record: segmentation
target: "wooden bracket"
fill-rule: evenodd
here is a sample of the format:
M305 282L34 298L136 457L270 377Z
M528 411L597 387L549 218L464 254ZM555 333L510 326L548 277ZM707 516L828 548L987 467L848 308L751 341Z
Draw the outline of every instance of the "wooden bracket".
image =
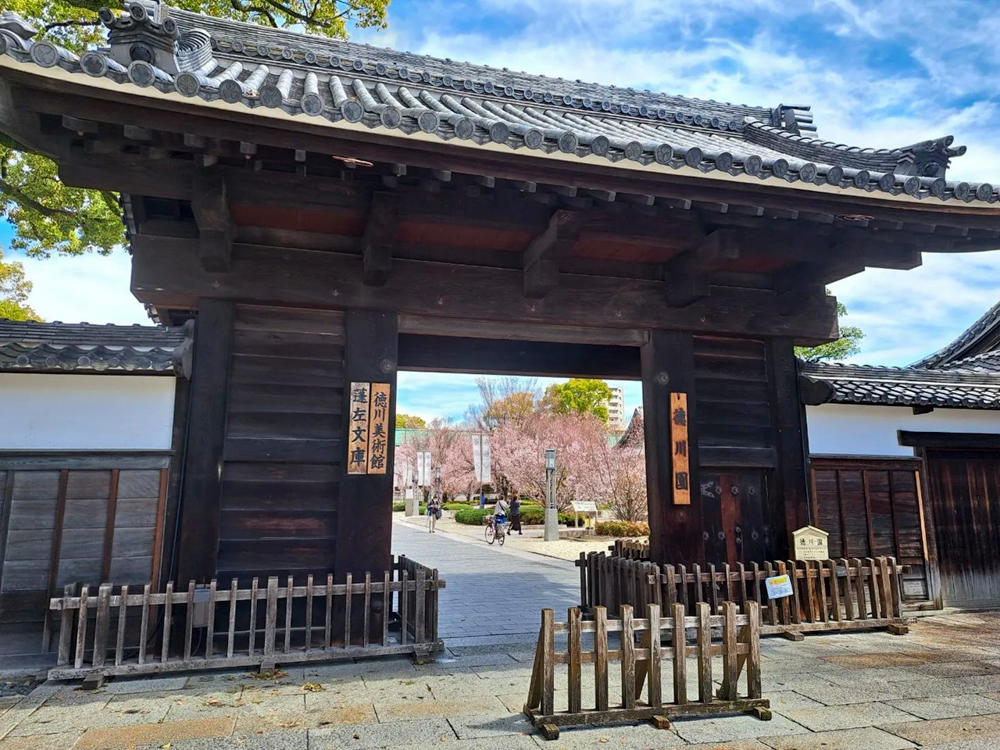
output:
M199 229L199 253L202 266L208 272L225 272L230 270L233 239L233 227L229 209L226 179L221 175L208 175L194 179L192 187L191 207Z
M681 254L664 265L663 273L666 284L665 297L667 304L672 307L685 307L710 295L710 285L706 272L722 261L739 258L740 250L739 232L731 229L720 229L709 234L697 248Z
M373 196L362 244L363 266L363 283L367 286L383 286L386 282L391 269L392 255L391 243L400 219L400 197L397 193L376 192Z
M105 675L103 671L99 670L95 670L86 675L81 685L81 690L86 691L94 691L99 689L104 685Z
M524 251L522 264L524 271L524 293L527 298L541 299L558 286L559 261L568 255L573 245L579 237L580 227L579 215L571 211L559 210L553 214L546 229L534 238Z

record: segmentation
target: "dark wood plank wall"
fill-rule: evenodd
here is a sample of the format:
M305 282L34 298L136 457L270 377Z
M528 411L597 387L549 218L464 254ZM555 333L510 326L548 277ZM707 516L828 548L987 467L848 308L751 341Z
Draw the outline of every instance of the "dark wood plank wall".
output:
M914 460L881 460L814 458L811 463L812 499L814 525L829 533L829 550L832 557L861 557L894 556L900 564L910 566L910 571L903 576L903 598L910 601L924 601L933 598L929 583L928 552L925 542L925 527L918 489L920 463Z
M344 365L344 325L342 313L238 305L235 312L226 426L216 574L227 583L234 576L245 582L254 575L325 573L334 568L342 456L342 416Z
M767 369L764 342L756 340L695 336L694 341L694 369L697 392L700 462L702 467L772 467L776 464Z
M928 503L933 509L934 525L939 556L940 583L944 604L954 606L995 606L1000 603L1000 464L1000 452L984 450L929 450L925 453L928 473Z
M66 456L66 468L24 468L32 461L20 456L13 461L21 467L0 471L0 606L0 641L4 641L6 627L18 624L39 624L46 620L48 597L69 583L146 584L155 573L163 542L163 512L166 488L166 468L77 468L84 464L114 466L114 460L97 456L85 460ZM166 466L167 457L144 462ZM40 629L31 647L36 648L42 640ZM0 467L6 459L0 455Z

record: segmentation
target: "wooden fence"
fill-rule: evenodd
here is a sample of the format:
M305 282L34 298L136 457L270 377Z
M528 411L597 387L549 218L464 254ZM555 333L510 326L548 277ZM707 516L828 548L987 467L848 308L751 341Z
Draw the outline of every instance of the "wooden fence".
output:
M625 603L641 608L652 602L666 608L680 603L688 614L693 614L699 602L708 604L712 614L719 614L724 603L733 601L744 613L749 602L759 606L762 635L781 634L791 637L798 633L817 631L839 631L888 628L897 635L907 632L902 617L901 590L901 569L892 558L813 561L781 561L732 567L709 565L705 571L698 565L659 566L653 563L595 553L580 555L581 604L586 610L601 605L614 612ZM764 579L788 573L792 586L792 596L769 601Z
M687 616L683 605L675 603L668 609L669 615L662 618L659 604L646 605L647 618L634 619L632 606L622 605L620 619L608 620L606 607L596 606L591 621L583 621L580 608L570 608L567 623L554 622L553 610L544 609L525 713L547 739L557 739L560 726L598 725L627 721L655 720L660 727L667 727L671 718L753 711L762 719L770 719L769 701L761 697L759 613L755 601L747 604L747 614L739 614L733 602L724 603L721 615L712 615L708 603L698 603L695 616ZM567 710L555 710L556 665L568 665ZM583 668L584 664L594 664L594 707L583 707ZM612 702L609 696L609 671L612 664L620 664L621 701ZM688 657L694 657L697 675L697 697L688 695ZM713 682L713 658L717 655L722 657L722 687L716 692ZM566 651L556 651L556 637L565 633ZM671 678L664 682L662 671L664 662L671 664ZM584 634L593 634L592 649L585 649ZM740 676L746 672L744 697L740 697ZM694 645L688 645L687 630L695 631ZM618 634L618 648L612 648L611 634ZM713 644L713 628L720 634Z
M51 599L50 609L61 614L57 667L50 670L49 679L74 679L93 674L112 675L143 674L253 666L272 667L279 664L408 653L423 654L439 649L437 622L439 589L446 587L437 572L404 557L394 559L391 570L374 579L370 573L356 581L349 573L343 583L334 583L332 573L319 583L310 575L298 586L290 575L285 581L270 576L263 585L254 577L249 588L239 588L235 578L229 587L218 587L216 581L201 589L190 583L186 591L175 591L171 581L162 592L154 592L150 583L136 594L133 587L102 584L95 591L90 587L67 586L63 597Z
M634 560L647 561L650 559L650 550L648 542L638 541L640 540L616 539L612 545L608 548L613 557L620 557Z

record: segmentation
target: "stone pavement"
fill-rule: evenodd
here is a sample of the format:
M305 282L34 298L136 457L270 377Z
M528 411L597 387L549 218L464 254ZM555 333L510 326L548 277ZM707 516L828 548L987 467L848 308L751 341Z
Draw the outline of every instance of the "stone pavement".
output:
M550 607L561 613L579 603L579 579L576 567L570 562L539 556L508 546L488 545L481 531L477 537L443 533L429 534L424 526L397 521L393 529L393 553L405 555L424 565L437 568L448 584L440 595L439 634L446 639L480 639L484 636L521 636L534 639L538 631L541 608Z
M507 537L505 549L533 553L537 555L571 561L577 560L581 552L607 552L614 538L590 536L577 538L565 537L548 543L543 540L544 530L543 526L525 526L522 536L516 534ZM442 518L438 523L438 531L451 535L475 540L484 543L484 527L455 523L452 512L444 510ZM407 526L426 530L426 517L407 517L400 513L395 513L396 529L403 523Z
M909 636L897 637L884 633L809 636L800 644L772 638L762 643L764 694L771 699L775 717L769 723L745 716L675 721L671 730L657 730L648 725L568 729L553 743L536 736L519 712L526 695L533 647L523 639L500 638L500 644L458 646L453 643L435 662L420 666L399 658L297 667L265 680L243 672L112 681L96 692L81 692L75 685L44 684L29 695L0 702L0 750L92 750L168 748L172 750L328 750L388 748L392 750L508 750L602 748L632 749L681 747L722 750L899 750L917 747L933 750L995 750L1000 747L1000 613L937 616L918 619ZM566 700L565 690L558 692L557 707ZM556 684L565 684L565 673L559 673Z

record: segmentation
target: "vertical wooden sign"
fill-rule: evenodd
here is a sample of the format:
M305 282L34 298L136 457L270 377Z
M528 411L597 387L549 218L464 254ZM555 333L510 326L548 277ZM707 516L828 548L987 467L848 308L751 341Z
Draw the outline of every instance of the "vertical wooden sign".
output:
M686 393L670 393L670 421L673 491L673 504L678 505L691 505L688 429L688 406Z
M350 408L349 431L347 443L348 459L348 474L364 474L368 473L369 449L369 423L371 388L371 384L352 382L350 393Z
M387 470L388 446L388 424L390 387L389 383L372 383L370 393L371 402L368 447L369 454L368 461L368 474L386 474Z

